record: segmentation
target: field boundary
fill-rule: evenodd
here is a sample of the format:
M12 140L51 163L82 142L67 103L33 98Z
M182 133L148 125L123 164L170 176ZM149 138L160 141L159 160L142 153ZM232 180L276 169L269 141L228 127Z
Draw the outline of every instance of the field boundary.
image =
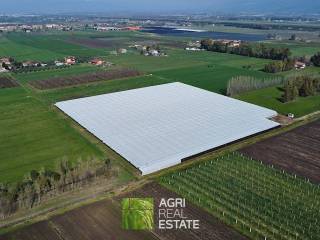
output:
M114 69L106 71L99 71L94 73L69 76L50 78L41 80L37 80L29 82L32 87L39 90L47 90L58 89L86 84L97 83L105 81L109 81L114 80L130 78L142 76L145 75L141 72L136 70L130 69L121 68L119 69Z

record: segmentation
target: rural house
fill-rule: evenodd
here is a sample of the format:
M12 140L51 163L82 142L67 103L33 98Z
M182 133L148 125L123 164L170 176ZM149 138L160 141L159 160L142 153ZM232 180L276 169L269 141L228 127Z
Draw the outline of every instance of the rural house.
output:
M300 61L296 61L295 63L295 67L297 70L300 69L305 69L306 68L306 64L305 63Z
M65 64L69 65L73 65L76 64L76 58L73 56L68 56L70 57L66 57L65 60Z
M96 58L94 59L93 59L89 62L93 65L100 66L101 65L105 63L106 62L101 59Z

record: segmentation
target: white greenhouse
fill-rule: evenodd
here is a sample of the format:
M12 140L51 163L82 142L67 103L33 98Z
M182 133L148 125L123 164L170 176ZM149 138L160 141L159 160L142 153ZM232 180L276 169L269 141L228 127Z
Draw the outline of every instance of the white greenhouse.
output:
M67 101L56 103L56 106L140 170L144 175L178 164L184 159L235 141L279 126L279 124L269 119L278 114L271 110L181 83L172 83L126 91Z

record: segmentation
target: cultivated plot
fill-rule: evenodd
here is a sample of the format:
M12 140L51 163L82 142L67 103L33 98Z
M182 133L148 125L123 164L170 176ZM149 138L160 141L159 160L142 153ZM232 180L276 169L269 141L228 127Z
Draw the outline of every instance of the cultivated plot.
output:
M4 235L2 239L13 240L40 240L47 239L51 240L66 239L76 239L81 240L96 239L115 240L113 239L150 240L158 239L151 232L141 231L133 231L123 230L121 226L121 209L117 204L113 204L111 200L99 202L83 207L74 210L60 216L55 217L49 220L41 222L19 230L15 232Z
M3 88L9 88L18 87L19 85L15 80L10 77L4 76L0 76L0 89Z
M82 84L87 84L95 82L100 82L100 81L117 79L133 77L136 77L142 74L138 71L130 69L112 69L114 70L104 71L100 71L93 73L89 74L72 76L66 77L58 77L41 80L31 81L31 85L36 88L43 90L48 89L52 89L56 88L72 86Z
M241 152L253 158L264 162L269 165L273 165L290 173L298 175L309 179L315 183L320 183L320 121L318 121L302 126L293 130L265 140L242 149Z
M320 194L320 190L318 186L307 182L276 170L258 162L250 159L238 153L230 153L230 154L198 164L183 170L172 173L160 178L161 184L176 192L188 200L197 205L204 208L223 221L253 239L299 239L303 240L308 239L317 239L320 234L320 230L318 222L320 218L320 204L319 200Z

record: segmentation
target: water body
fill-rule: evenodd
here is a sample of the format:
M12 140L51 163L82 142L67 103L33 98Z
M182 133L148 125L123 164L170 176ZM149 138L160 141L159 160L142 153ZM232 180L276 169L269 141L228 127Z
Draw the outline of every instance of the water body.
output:
M263 41L267 39L266 35L252 34L233 33L219 32L212 32L196 30L187 30L174 28L164 27L151 27L149 28L145 28L140 31L145 32L152 33L162 35L172 36L179 37L190 37L199 39L203 38L224 39L236 40L247 41Z

